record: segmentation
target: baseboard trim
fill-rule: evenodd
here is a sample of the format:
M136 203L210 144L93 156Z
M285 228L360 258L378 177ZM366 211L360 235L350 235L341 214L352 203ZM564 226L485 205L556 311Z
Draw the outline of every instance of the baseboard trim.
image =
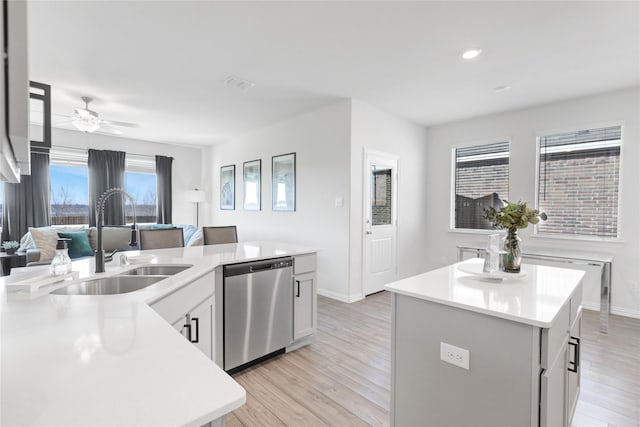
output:
M632 310L627 308L613 307L612 305L611 310L611 314L619 315L621 316L633 318L640 319L640 311L636 310Z
M321 289L317 290L318 295L333 299L341 302L348 303L352 303L363 299L363 296L348 296L343 294Z

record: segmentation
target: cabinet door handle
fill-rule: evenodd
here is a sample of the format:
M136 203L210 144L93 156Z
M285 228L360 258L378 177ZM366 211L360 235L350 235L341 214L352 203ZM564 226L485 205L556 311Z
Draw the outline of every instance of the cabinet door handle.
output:
M196 317L192 318L191 318L190 322L195 322L195 339L191 339L191 335L190 333L189 339L191 343L198 343L199 341L199 319ZM191 332L191 327L189 329Z
M569 364L568 369L571 372L577 373L580 361L580 337L571 336L568 343L568 345L574 347L574 361L569 360Z
M183 325L183 330L186 329L187 331L186 337L190 342L191 340L191 325L188 323Z
M296 280L297 289L296 293L296 297L299 298L300 298L300 281L298 280Z

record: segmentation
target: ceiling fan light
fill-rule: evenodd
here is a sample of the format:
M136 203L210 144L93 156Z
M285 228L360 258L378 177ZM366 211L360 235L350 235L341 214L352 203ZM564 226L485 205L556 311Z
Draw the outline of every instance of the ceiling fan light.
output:
M77 119L72 121L72 123L75 127L81 131L86 132L90 132L88 133L94 132L100 128L100 124L90 121L78 119Z
M83 119L87 119L90 117L90 113L89 110L83 109L75 109L75 115Z

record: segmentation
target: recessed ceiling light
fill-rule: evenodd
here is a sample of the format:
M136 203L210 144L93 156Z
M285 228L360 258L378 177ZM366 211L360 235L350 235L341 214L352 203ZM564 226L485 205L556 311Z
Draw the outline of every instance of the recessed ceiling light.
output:
M511 86L507 85L502 85L494 88L493 91L496 93L498 93L510 90L511 88Z
M237 88L245 91L254 87L256 83L238 77L236 76L230 76L224 80L224 83L229 86Z
M466 60L474 59L475 58L481 54L482 50L478 48L474 48L472 49L468 49L461 53L461 57Z

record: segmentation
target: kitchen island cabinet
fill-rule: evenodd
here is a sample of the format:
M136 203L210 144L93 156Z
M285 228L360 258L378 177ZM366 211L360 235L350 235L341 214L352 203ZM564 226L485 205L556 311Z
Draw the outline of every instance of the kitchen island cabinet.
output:
M112 295L56 295L51 292L68 284L56 284L30 294L6 291L4 278L0 278L1 376L0 425L46 426L129 425L223 425L226 414L243 405L246 399L245 390L210 359L219 350L214 347L215 309L215 272L225 264L316 253L313 249L281 243L258 241L220 245L141 251L155 256L154 264L191 265L187 269L138 291ZM136 267L106 263L106 273L94 274L94 259L73 261L73 268L83 280L120 274ZM198 318L199 343L190 343L177 325ZM195 340L195 322L191 322L191 339ZM206 320L211 316L210 330ZM46 274L48 265L41 270Z
M461 263L387 285L392 294L392 426L566 426L570 424L579 389L579 333L581 314L581 282L584 272L550 267L526 265L522 268L527 277L499 281L485 281L458 270Z

